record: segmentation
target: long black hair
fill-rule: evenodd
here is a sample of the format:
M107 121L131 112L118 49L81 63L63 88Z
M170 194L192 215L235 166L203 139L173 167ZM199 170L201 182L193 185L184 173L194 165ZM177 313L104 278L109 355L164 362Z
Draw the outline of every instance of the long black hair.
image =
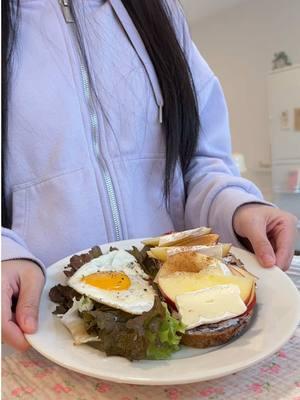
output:
M124 5L145 45L156 72L164 100L163 115L166 149L166 156L164 190L165 196L168 201L177 162L179 164L184 175L188 167L196 147L200 125L196 95L189 67L184 52L179 43L176 35L170 9L164 0L121 0ZM13 44L15 40L17 28L18 2L6 0L2 2L2 168L2 225L10 227L10 221L5 200L5 152L5 146L7 135L7 112L12 59Z
M9 90L12 65L12 61L13 45L15 42L17 30L17 20L19 8L19 0L13 2L9 1L2 1L1 6L2 41L1 44L2 76L1 89L1 139L2 143L1 150L1 166L2 170L1 183L2 198L1 199L2 221L2 226L10 227L11 223L11 217L8 212L5 196L5 151L7 139L7 118L9 94Z

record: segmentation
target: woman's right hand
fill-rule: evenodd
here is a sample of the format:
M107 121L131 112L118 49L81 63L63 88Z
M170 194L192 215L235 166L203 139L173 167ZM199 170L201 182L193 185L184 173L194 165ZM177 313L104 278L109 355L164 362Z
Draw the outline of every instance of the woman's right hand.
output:
M33 333L36 331L38 322L38 313L41 293L44 285L45 280L44 275L40 267L35 263L29 260L20 259L2 262L2 288L1 292L2 298L2 341L7 344L21 351L28 349L29 345L24 336L24 333ZM12 308L14 299L17 300L16 305L15 314Z

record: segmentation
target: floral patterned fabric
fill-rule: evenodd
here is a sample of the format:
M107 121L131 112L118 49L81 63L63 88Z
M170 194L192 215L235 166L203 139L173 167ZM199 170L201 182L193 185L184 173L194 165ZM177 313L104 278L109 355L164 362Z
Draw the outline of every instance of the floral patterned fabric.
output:
M21 399L44 400L133 400L163 399L168 400L194 400L198 399L215 400L223 400L227 399L240 400L258 399L263 400L300 400L300 328L285 346L273 356L261 363L238 373L220 379L204 382L191 384L167 386L144 386L120 384L94 379L65 369L54 364L43 357L33 350L23 353L16 353L5 358L2 364L2 400Z

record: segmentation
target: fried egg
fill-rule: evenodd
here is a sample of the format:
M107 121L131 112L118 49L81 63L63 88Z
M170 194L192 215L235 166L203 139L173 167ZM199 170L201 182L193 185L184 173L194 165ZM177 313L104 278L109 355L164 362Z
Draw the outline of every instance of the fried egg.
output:
M69 279L67 284L79 293L84 295L95 301L124 311L132 314L139 315L149 310L153 307L155 294L154 290L147 279L150 279L144 272L134 257L124 250L115 250L90 261L77 270L75 274Z

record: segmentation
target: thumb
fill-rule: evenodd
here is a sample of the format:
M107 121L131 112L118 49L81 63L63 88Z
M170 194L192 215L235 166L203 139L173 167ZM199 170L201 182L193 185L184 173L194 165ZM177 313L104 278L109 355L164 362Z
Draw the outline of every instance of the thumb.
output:
M256 229L252 229L248 234L248 238L259 261L262 266L267 267L271 267L275 264L276 260L275 254L271 244L268 239L265 226L257 226Z
M24 333L33 333L36 331L38 322L38 316L40 299L44 281L39 274L34 273L28 276L21 278L19 295L16 311L16 319L18 324Z

